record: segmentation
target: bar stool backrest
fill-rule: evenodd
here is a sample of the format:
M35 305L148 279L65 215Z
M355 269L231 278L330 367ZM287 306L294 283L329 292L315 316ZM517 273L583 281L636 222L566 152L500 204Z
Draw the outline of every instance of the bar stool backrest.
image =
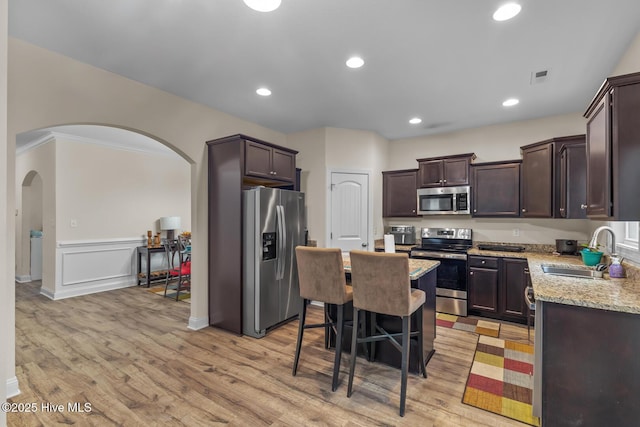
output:
M318 248L314 247L298 246L296 249L300 294L303 299L319 301L331 304L343 304L351 299L351 293L347 292L345 272L343 266L342 253L339 248Z
M409 277L408 255L404 253L380 253L354 250L350 252L351 267L354 307L377 313L399 316L407 316L411 314L411 285Z

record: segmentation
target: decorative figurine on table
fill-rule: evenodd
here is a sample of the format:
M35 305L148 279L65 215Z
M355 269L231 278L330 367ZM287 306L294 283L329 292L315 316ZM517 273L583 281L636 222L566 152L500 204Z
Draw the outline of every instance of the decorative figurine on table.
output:
M161 243L161 239L160 237L161 233L159 232L155 235L154 240L154 245L155 247L159 247Z
M147 245L148 247L152 247L153 243L152 235L152 231L150 230L148 230L147 233Z

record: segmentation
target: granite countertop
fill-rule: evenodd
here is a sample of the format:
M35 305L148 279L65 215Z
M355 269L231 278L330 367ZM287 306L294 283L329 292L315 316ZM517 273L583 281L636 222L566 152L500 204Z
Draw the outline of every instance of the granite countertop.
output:
M481 250L474 248L468 251L468 255L473 255L516 258L527 258L529 266L530 274L536 300L622 312L640 314L640 278L637 271L625 266L627 273L627 278L619 279L611 279L606 273L603 279L587 279L553 275L543 273L541 264L550 264L576 266L585 267L580 256L556 255L550 253L528 252L504 252Z
M410 280L415 280L421 277L427 273L433 270L439 266L441 262L437 261L418 259L413 259L409 258L409 272ZM349 255L343 253L343 262L344 268L347 273L351 271L350 259Z
M417 244L410 244L406 245L396 244L395 247L396 252L405 252L409 253L413 248L417 246ZM376 250L380 250L384 251L384 240L380 239L379 240L375 240L374 245L374 249Z

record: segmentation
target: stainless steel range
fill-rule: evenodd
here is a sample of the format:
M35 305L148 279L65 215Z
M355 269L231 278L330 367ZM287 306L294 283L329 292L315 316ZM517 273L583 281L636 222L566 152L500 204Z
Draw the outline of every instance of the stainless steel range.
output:
M472 230L464 228L421 228L421 244L411 250L411 257L440 261L440 265L437 270L436 297L436 311L451 314L463 316L467 316L467 250L472 247Z

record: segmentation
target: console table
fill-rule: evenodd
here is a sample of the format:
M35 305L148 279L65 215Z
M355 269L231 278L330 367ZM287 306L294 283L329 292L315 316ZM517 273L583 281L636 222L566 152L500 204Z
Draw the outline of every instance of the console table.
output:
M164 254L165 252L164 246L155 247L139 246L137 249L137 270L138 286L142 285L149 287L152 282L166 279L167 269L155 270L151 271L151 255L154 253L160 253ZM143 256L146 262L144 272L142 269L142 262Z

